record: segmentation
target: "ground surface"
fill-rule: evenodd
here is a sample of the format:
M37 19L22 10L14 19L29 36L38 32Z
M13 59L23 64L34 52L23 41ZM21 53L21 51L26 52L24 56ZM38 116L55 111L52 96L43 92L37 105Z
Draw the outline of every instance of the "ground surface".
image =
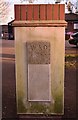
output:
M64 115L60 116L46 116L40 117L39 115L30 117L29 114L27 117L23 115L19 117L17 114L16 105L16 86L15 69L15 54L14 41L12 40L3 40L1 46L1 40L0 43L0 50L2 45L2 115L3 120L21 120L22 118L26 120L35 120L39 119L42 120L44 119L49 120L47 119L56 120L78 120L77 116L78 114L78 99L77 95L78 91L78 68L77 64L78 60L78 49L74 46L70 46L68 42L66 40L65 55L66 53L65 62L65 80L64 80L65 82L64 87L65 85L64 91L65 99L64 106L65 110Z

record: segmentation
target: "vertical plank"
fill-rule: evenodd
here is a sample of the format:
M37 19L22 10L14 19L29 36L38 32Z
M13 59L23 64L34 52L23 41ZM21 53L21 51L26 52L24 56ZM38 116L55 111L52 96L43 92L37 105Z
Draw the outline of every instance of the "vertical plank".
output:
M52 9L53 5L49 4L47 6L47 20L52 20Z
M33 5L28 5L27 8L27 20L33 20Z
M59 18L59 4L55 4L54 7L53 14L53 18L54 20L58 20Z
M39 5L34 5L33 8L33 19L35 20L39 20Z
M14 13L15 19L16 20L20 20L20 5L15 5L14 8L14 12L15 14Z
M64 20L65 18L65 5L64 4L60 4L60 20Z
M40 20L46 20L46 5L42 4L40 6Z
M21 20L26 20L26 5L21 5L21 9L20 7L21 11Z

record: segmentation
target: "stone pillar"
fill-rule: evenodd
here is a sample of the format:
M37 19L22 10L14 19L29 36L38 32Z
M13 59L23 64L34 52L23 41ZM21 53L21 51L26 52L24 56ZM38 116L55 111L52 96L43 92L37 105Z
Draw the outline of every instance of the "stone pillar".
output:
M13 23L15 35L15 43L16 63L16 92L17 106L17 110L18 114L56 114L56 115L65 113L64 112L64 68L65 48L65 29L66 23L64 19L64 5L60 4L49 4L45 5L39 4L41 5L15 5L15 20Z

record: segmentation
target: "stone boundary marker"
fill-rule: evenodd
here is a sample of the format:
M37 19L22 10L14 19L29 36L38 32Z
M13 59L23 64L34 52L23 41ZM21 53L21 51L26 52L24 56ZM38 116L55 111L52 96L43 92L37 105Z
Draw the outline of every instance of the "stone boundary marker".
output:
M65 14L64 12L65 8L64 4L30 4L28 5L15 5L14 9L15 11L15 19L13 23L12 24L14 27L15 38L16 62L16 89L17 109L17 114L24 114L29 115L34 114L34 115L38 114L42 115L46 114L63 115L64 113L64 67L65 47L65 28L66 24L65 19Z

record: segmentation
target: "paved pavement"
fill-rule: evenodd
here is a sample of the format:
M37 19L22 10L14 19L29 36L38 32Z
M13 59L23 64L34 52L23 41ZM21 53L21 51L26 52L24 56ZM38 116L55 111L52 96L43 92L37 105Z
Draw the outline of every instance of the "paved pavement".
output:
M37 119L41 120L45 119L48 120L52 119L50 120L77 120L78 108L78 99L77 95L78 91L77 89L78 85L77 79L78 81L78 68L76 64L73 62L76 61L77 63L78 58L71 59L68 57L64 60L66 61L65 72L65 87L64 91L65 97L64 103L65 111L64 115L60 116L61 115L57 116L45 116L41 118L39 115L35 118L33 115L32 117L28 116L27 117L23 115L21 116L20 118L17 114L16 105L16 86L15 69L15 54L14 41L10 40L3 40L2 45L2 116L3 120L21 120L21 118L22 116L23 120L24 120L25 117L25 120L37 120ZM1 47L1 41L0 43L0 49Z

